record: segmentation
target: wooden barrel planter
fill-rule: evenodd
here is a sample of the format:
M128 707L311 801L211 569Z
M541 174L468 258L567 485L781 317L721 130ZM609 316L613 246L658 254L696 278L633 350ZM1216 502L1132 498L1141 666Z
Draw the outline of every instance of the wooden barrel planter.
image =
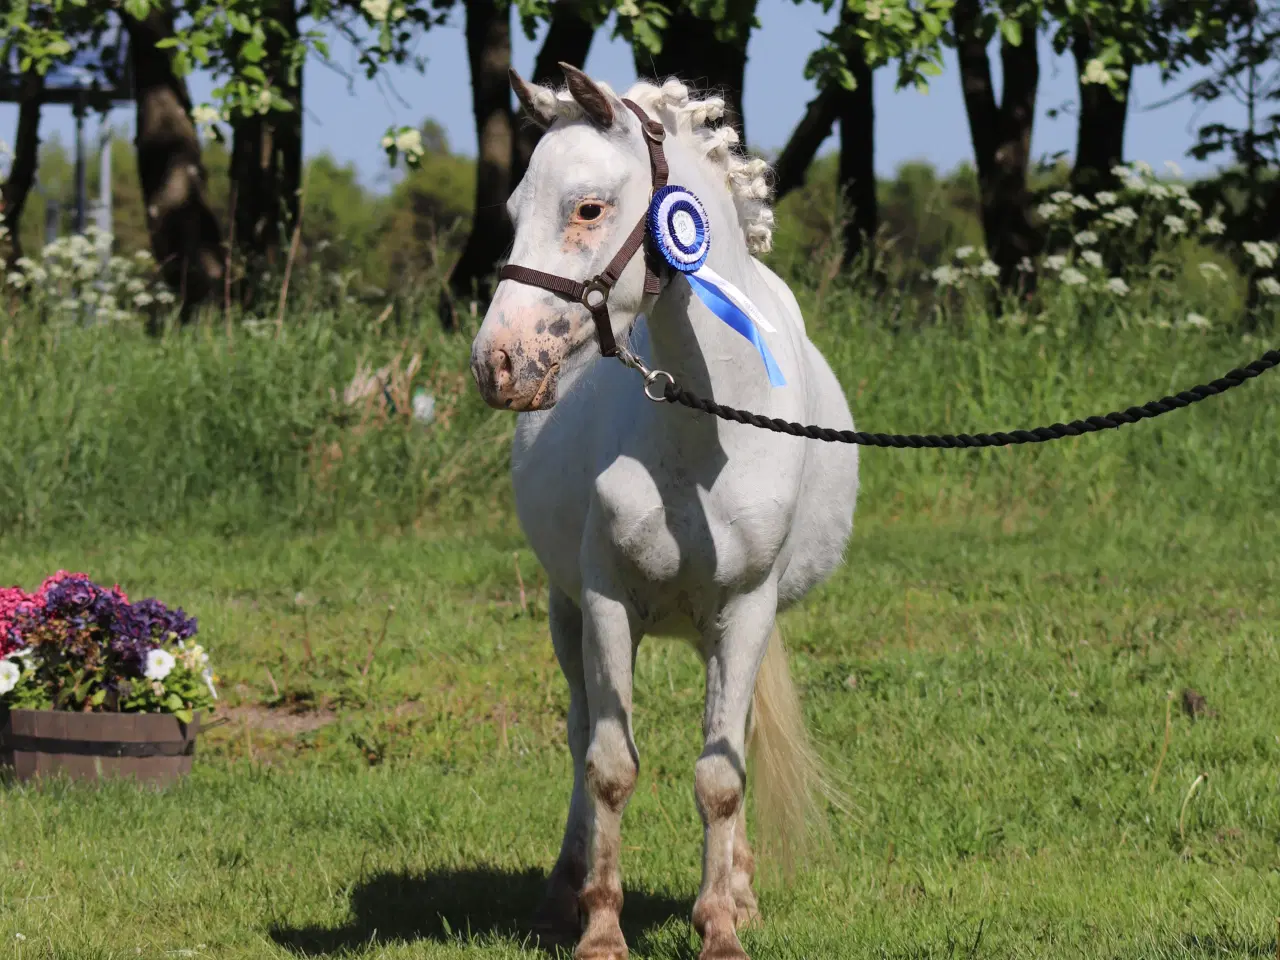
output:
M94 781L106 778L132 778L143 784L167 785L190 773L200 721L198 711L189 725L168 714L112 713L82 713L47 710L7 710L0 706L0 768L9 767L18 781L26 781L41 777L63 775L76 780Z

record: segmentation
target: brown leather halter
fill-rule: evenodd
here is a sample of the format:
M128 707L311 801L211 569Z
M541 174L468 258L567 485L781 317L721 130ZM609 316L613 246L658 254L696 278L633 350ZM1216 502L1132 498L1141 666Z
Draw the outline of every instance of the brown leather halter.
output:
M512 280L544 289L580 303L588 309L595 324L601 354L607 357L617 356L619 352L612 329L607 301L609 293L630 261L643 245L647 234L648 209L602 272L589 280L582 282L517 265L507 264L499 272L500 280ZM650 119L643 109L628 98L623 102L640 120L651 163L653 192L666 186L669 170L662 146L666 130L660 122ZM658 259L650 249L645 250L646 269L644 290L645 294L659 294L663 286L653 266Z

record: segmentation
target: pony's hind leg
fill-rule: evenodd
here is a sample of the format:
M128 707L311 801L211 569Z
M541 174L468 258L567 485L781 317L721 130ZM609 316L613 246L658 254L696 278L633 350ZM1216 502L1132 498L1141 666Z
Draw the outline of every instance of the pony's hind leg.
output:
M573 945L581 931L579 897L587 873L588 809L585 780L586 756L590 729L582 651L582 614L577 605L561 591L552 586L549 603L549 621L553 647L569 688L569 703L567 723L568 742L573 763L573 783L565 831L559 855L549 877L544 897L534 916L533 931L546 946Z
M632 734L632 677L634 648L639 638L634 612L616 598L618 591L587 588L583 590L583 662L590 719L590 731L585 767L588 850L588 872L579 900L587 925L575 953L576 960L626 960L628 949L619 923L623 897L620 869L621 819L638 777L638 755Z
M776 615L776 585L770 583L757 590L731 599L706 637L706 704L704 718L704 749L695 767L695 796L704 827L703 883L693 911L693 924L704 940L700 960L741 960L746 957L736 934L740 910L755 906L750 891L749 847L738 836L744 802L746 762L746 726L757 674L766 651Z

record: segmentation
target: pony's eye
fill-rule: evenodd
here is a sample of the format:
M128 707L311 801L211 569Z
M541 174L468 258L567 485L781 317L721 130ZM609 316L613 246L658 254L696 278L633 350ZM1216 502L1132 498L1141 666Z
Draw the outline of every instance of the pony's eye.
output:
M600 203L592 202L583 202L576 207L575 216L575 220L583 222L591 222L599 219L604 213L603 207Z

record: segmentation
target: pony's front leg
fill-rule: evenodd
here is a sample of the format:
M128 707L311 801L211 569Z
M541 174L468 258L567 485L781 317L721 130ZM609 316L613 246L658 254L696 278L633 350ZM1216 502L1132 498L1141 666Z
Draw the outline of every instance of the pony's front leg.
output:
M706 652L706 702L704 718L704 749L695 766L695 799L704 824L704 849L702 886L693 911L693 924L704 941L700 960L727 960L746 957L736 934L736 919L739 912L735 888L735 832L745 828L745 818L740 816L744 805L746 763L746 729L757 673L766 652L776 615L776 585L770 582L752 592L732 598L703 639ZM739 850L740 861L746 850Z
M583 661L583 616L577 604L557 588L551 587L549 601L549 624L554 651L569 688L569 701L567 723L568 743L573 763L573 783L566 825L560 853L548 879L545 895L534 917L534 931L545 945L573 945L581 933L579 899L587 872L588 824L588 806L585 772L590 726Z
M576 960L625 960L628 950L619 924L623 898L619 861L622 815L638 778L638 755L632 733L632 676L634 647L640 636L634 611L620 599L622 591L587 586L583 592L583 662L590 721L590 734L585 764L587 802L588 872L579 900L587 925L575 953Z

